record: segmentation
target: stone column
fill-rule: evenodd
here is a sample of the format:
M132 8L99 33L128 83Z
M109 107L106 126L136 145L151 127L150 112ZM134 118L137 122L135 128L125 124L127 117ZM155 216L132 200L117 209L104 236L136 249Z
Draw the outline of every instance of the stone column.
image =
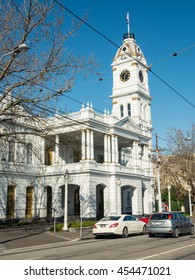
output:
M41 163L44 164L45 164L45 138L41 138Z
M82 160L86 159L86 131L84 130L82 130L82 136L81 151L82 155L81 156Z
M87 129L86 134L86 138L87 142L86 140L86 146L87 152L86 153L86 157L88 160L91 159L91 144L90 131L91 130Z
M115 137L113 134L111 137L111 160L112 162L116 162L116 158L115 143Z
M118 163L118 156L119 158L118 153L118 136L115 136L115 162Z
M90 137L91 139L90 138L91 142L91 160L94 160L94 133L91 129L90 133L91 132Z
M137 141L133 141L132 157L132 166L137 168L138 153L138 145Z
M55 163L59 163L59 135L56 135L55 138Z
M111 137L109 134L107 139L108 141L108 146L107 144L108 148L108 161L110 164L111 160Z
M106 133L104 136L104 162L107 163L108 161L108 136Z

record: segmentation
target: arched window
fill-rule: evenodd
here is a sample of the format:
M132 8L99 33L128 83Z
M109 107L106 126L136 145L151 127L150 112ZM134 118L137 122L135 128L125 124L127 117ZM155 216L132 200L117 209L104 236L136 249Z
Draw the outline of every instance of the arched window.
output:
M15 144L12 138L10 142L9 141L9 145L8 160L10 162L14 162L15 156Z
M120 107L121 119L124 115L124 110L123 105L120 105Z
M28 143L26 147L27 153L27 164L32 164L32 144L30 143Z
M128 116L131 116L131 104L129 102L127 105Z

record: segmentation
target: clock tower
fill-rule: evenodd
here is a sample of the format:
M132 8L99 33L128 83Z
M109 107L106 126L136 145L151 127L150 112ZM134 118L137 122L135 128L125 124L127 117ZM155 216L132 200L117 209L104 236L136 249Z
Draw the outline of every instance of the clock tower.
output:
M148 66L145 58L141 49L137 44L135 40L135 35L129 32L125 34L124 33L122 46L119 48L115 56L112 64L113 78L113 87L112 94L110 97L112 100L112 113L114 118L120 120L129 116L133 120L135 124L141 128L151 128L151 117L150 100L151 100L148 83Z

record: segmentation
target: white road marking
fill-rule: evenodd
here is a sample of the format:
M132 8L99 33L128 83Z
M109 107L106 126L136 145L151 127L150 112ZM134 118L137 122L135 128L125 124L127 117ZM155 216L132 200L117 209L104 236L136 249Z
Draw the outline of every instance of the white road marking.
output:
M192 245L188 245L178 248L174 249L160 253L148 256L138 259L138 260L142 260L147 259L161 255L163 255L174 252L180 250L195 246L195 244L190 244Z

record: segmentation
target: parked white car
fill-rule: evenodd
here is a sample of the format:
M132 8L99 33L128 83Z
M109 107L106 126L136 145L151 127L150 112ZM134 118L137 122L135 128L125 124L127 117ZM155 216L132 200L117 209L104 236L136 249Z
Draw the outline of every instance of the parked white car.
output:
M141 221L135 217L131 215L125 214L121 214L123 215L116 215L106 216L96 223L93 228L93 233L96 237L100 236L113 235L117 235L126 238L130 234L147 234L146 223Z

